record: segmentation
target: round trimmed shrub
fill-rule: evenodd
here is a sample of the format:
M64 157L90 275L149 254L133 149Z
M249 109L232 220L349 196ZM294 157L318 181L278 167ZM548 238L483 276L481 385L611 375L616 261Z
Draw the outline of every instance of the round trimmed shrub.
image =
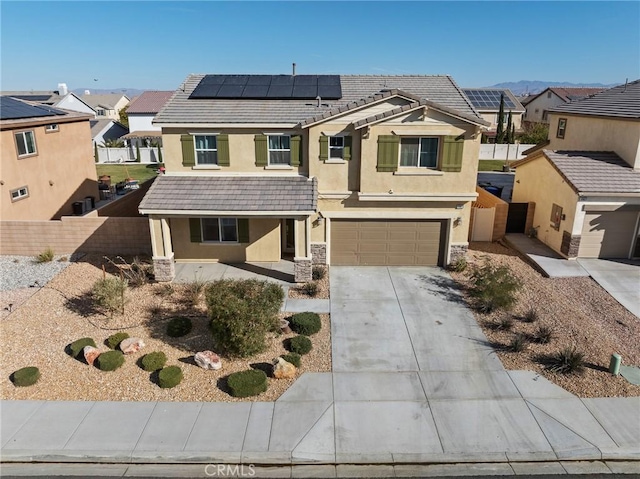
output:
M128 339L130 337L128 333L124 332L118 332L108 337L106 341L106 345L111 349L113 350L117 349L119 345L124 339Z
M290 363L294 365L295 367L299 368L301 363L301 355L296 353L289 353L281 356L281 358Z
M84 347L87 346L97 347L95 342L92 338L86 337L77 340L71 343L70 343L69 347L70 355L75 358L78 358L83 352Z
M295 353L302 355L309 353L312 349L312 345L311 341L308 337L303 335L299 335L292 338L288 340L287 348L290 352Z
M172 388L178 385L181 381L183 377L182 370L177 366L168 366L160 370L158 377L158 383L161 388Z
M315 334L321 330L321 321L320 317L317 313L309 312L304 312L293 315L289 319L291 329L298 334L309 336Z
M30 386L36 383L40 377L40 373L38 367L26 367L20 369L16 371L12 374L12 381L15 386L22 387Z
M190 318L184 317L173 317L169 322L167 326L167 335L171 337L180 337L185 335L189 333L192 329L192 322Z
M232 396L241 398L255 396L267 390L267 376L265 372L261 370L254 370L253 369L230 374L227 379L227 383L231 391Z
M146 371L151 372L159 370L163 368L166 364L167 358L164 352L152 352L147 354L142 357L141 362L142 368Z
M114 351L105 352L99 355L97 359L97 365L100 370L105 371L114 371L123 365L125 361L124 354L120 351Z

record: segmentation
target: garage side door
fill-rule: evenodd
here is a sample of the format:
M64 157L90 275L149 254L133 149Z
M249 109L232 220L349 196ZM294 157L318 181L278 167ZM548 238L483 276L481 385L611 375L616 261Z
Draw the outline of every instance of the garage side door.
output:
M444 252L443 239L445 230L443 220L425 221L385 220L331 220L331 265L359 265L428 266L443 265Z
M638 212L631 211L624 212L586 212L578 255L579 257L602 258L627 258L633 241Z

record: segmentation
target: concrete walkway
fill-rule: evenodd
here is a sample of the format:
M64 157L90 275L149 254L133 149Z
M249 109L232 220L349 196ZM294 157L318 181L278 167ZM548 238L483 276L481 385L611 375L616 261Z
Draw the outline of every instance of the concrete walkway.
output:
M504 370L446 273L436 268L333 268L331 272L331 303L334 372L305 374L276 402L213 403L5 401L1 403L2 461L7 462L203 463L303 465L336 464L384 464L401 470L404 464L428 463L443 464L468 463L471 471L476 463L491 463L492 471L536 470L545 465L526 466L532 461L544 461L549 469L582 460L640 461L640 398L609 398L579 399L533 372ZM306 469L308 476L327 476L329 468ZM588 464L586 472L602 473L603 462Z
M587 271L589 275L623 306L637 316L640 317L640 260L612 260L600 259L582 258L577 260L581 267Z

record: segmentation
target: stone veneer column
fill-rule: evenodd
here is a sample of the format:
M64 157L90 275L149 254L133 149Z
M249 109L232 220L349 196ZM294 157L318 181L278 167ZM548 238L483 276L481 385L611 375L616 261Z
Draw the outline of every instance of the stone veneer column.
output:
M581 239L581 235L571 235L571 233L567 231L563 231L563 235L560 252L569 258L577 258Z
M327 247L326 243L311 243L311 250L312 260L313 264L327 264L327 260L326 255Z
M312 259L303 257L295 257L294 260L294 281L298 283L304 283L312 281Z
M451 245L450 256L450 263L452 263L457 260L461 258L465 257L468 251L468 245Z
M174 255L172 254L167 257L153 257L154 277L157 282L168 282L172 281L175 277L175 268Z

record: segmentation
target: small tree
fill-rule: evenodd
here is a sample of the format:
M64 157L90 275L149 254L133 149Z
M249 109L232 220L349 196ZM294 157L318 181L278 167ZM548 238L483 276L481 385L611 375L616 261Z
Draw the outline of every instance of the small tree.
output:
M95 163L98 163L99 161L98 147L97 143L94 143L94 157Z
M161 145L159 145L157 146L158 152L158 163L163 163L162 152Z
M137 143L136 146L136 162L140 163L141 161L141 155L139 143Z
M496 266L486 261L482 266L474 268L471 277L473 284L470 289L470 295L477 300L478 309L482 312L489 313L497 309L509 309L516 301L516 293L522 285L521 281L513 275L507 266Z
M504 95L502 92L500 99L500 103L498 116L497 123L496 137L495 141L498 145L504 143L505 138L504 121Z
M524 129L523 133L519 135L519 139L520 143L527 144L538 144L543 142L547 140L548 138L549 129L548 125L541 123L528 123L524 125Z
M509 111L507 119L506 136L506 143L511 144L513 144L515 139L513 136L513 131L512 133L513 128L512 117L512 113L513 112Z
M128 114L127 112L129 105L127 105L119 111L119 123L120 123L127 128L129 128Z

